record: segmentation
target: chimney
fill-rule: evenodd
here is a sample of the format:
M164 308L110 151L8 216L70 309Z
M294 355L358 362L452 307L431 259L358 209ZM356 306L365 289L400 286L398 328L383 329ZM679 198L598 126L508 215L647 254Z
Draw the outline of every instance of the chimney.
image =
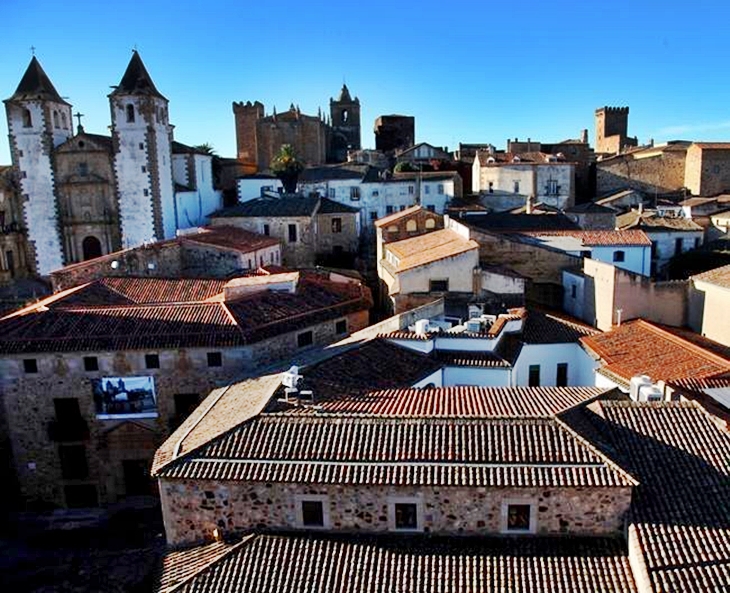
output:
M582 143L587 144L588 142L588 131L587 129L583 129L581 132L580 139Z
M526 199L526 214L532 214L533 208L533 197L532 195L528 195Z

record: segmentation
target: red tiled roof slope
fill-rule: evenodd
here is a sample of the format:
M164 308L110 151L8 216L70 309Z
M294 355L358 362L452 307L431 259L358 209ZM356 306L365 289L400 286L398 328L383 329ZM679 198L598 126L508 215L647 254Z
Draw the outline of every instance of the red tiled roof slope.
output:
M418 540L394 537L340 537L329 535L268 535L256 535L210 565L175 592L182 593L291 593L315 590L319 593L380 593L386 591L439 591L443 593L479 593L487 591L549 591L553 593L633 593L637 591L626 554L619 541L605 538L572 538L559 540L542 538L505 539L501 538L436 539ZM171 562L166 562L170 570L174 570ZM180 556L178 562L184 562L184 556ZM172 593L161 589L158 593Z

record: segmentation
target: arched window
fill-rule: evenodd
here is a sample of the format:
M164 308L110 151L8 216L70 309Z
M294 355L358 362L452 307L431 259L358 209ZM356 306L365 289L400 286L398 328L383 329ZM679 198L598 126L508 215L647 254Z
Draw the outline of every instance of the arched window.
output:
M415 220L408 220L406 224L406 228L407 232L413 232L417 231L417 224Z
M127 104L126 107L126 119L128 123L133 123L135 120L135 114L134 105L132 104Z
M63 111L61 114L61 119L62 127L65 129L69 128L68 127L68 123L66 115Z
M435 226L435 220L431 218L427 218L425 222L425 228L428 229L433 229Z
M342 115L342 123L347 123L349 118L349 114L348 110L343 110Z
M82 243L83 259L84 261L102 256L102 249L100 241L96 237L92 236L88 236L83 239Z
M59 119L59 115L57 111L54 111L53 114L53 118L54 128L58 129L60 126Z
M32 118L30 110L24 108L23 113L23 126L27 128L32 127Z

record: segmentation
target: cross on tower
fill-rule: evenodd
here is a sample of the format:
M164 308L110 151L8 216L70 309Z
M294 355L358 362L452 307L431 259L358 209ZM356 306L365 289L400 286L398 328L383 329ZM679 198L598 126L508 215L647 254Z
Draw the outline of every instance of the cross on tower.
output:
M35 52L36 48L35 46L31 46L30 49L32 53L33 56L35 56Z
M76 117L78 122L78 126L81 127L81 118L85 116L84 115L77 111L77 113L72 115L74 116L72 117Z

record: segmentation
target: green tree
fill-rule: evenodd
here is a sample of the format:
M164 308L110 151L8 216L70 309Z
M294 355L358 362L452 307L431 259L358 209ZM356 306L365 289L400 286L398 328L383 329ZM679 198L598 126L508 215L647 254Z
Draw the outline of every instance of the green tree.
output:
M285 143L274 157L271 163L271 170L282 182L286 193L295 193L297 184L300 173L304 170L305 166L299 159L293 146Z

